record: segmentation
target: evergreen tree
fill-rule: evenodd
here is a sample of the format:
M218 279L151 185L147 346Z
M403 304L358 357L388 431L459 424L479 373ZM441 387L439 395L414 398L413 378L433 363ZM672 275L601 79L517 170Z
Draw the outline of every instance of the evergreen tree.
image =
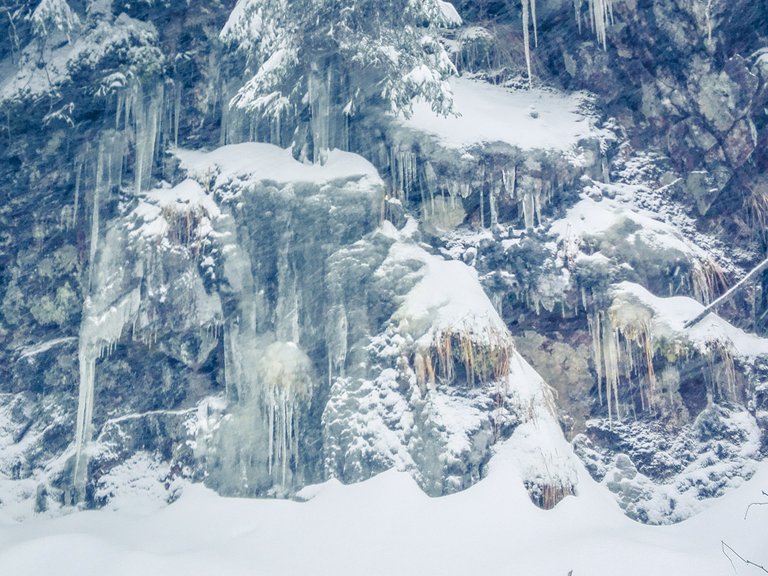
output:
M436 28L460 25L461 19L451 3L440 0L239 0L221 34L221 40L246 55L246 77L250 77L233 100L232 105L250 111L279 126L287 121L295 126L294 147L296 157L323 162L325 152L332 147L345 147L337 128L362 108L374 106L398 114L409 115L414 98L425 98L437 113L450 113L452 96L447 80L454 68L436 34Z

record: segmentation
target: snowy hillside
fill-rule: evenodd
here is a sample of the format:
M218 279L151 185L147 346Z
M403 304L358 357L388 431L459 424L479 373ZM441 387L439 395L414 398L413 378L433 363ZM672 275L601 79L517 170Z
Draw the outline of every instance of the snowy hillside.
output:
M0 229L0 574L14 574L394 574L751 574L768 565L765 503L768 483L768 85L768 7L751 1L529 0L494 2L427 0L190 0L186 2L129 2L113 0L12 0L0 10Z

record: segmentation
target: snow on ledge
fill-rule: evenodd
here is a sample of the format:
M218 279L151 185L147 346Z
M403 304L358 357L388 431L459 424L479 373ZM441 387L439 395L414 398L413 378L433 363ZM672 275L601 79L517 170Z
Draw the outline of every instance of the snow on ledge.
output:
M420 272L422 278L403 300L392 318L397 324L399 332L411 334L421 347L430 347L442 333L463 333L469 335L478 345L493 345L506 341L512 347L512 340L504 323L481 287L476 270L459 261L450 261L431 254L416 244L396 243L391 247L389 257L382 268L384 276L389 268L408 261L420 262L423 266Z
M447 147L462 149L481 143L502 142L524 150L541 149L563 151L569 151L584 139L598 137L601 131L594 126L594 119L580 110L586 99L582 94L568 94L539 89L512 91L506 88L464 78L452 78L450 83L454 96L454 111L460 115L444 117L435 114L426 102L414 103L412 118L398 120L404 127L430 134Z
M384 184L375 167L361 156L352 153L335 150L330 151L325 164L305 164L293 159L290 149L285 149L269 144L248 142L240 144L224 146L209 152L176 148L173 153L180 160L181 168L187 172L188 176L200 181L209 180L216 175L218 186L229 180L244 179L259 181L272 181L280 183L299 182L307 182L321 185L337 180L368 179L372 185Z
M632 282L621 282L615 286L614 304L638 302L653 311L653 334L657 336L670 337L683 337L704 348L708 342L723 341L730 342L733 346L734 352L739 356L750 358L761 355L768 355L768 340L741 330L715 314L711 313L696 325L688 329L684 326L686 322L693 319L704 309L703 305L691 298L681 296L665 298L657 297L640 285Z

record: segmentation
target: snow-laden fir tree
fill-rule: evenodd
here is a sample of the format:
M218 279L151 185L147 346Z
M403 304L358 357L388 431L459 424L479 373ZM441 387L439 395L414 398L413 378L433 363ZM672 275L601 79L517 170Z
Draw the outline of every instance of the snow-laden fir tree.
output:
M35 35L42 38L46 37L56 31L60 31L68 37L73 30L80 24L79 18L69 5L66 0L41 0L35 9L28 17L32 24L32 28Z
M413 99L424 98L437 113L450 113L453 97L447 79L455 70L437 35L438 28L460 25L461 19L451 3L440 0L239 0L221 33L222 40L245 56L247 81L240 89L230 105L256 114L272 127L270 140L280 144L280 133L288 126L294 127L293 137L294 153L299 158L322 162L326 151L335 147L346 148L343 126L363 108L377 107L398 114L409 115Z

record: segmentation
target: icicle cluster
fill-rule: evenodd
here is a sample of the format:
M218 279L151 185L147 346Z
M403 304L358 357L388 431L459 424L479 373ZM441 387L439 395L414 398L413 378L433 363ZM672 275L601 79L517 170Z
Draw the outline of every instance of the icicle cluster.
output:
M268 473L273 475L273 469L279 473L280 483L286 487L288 467L291 462L297 468L299 459L298 435L301 415L311 399L314 386L311 361L293 342L278 342L266 347L257 366L257 375L255 382L258 388L251 391L259 397L267 416L268 440Z
M588 21L597 38L600 45L605 49L607 48L607 30L608 26L613 24L614 20L613 9L613 4L614 0L586 0L588 6ZM582 15L584 0L574 0L574 7L579 30L581 33L583 15Z
M692 340L683 332L659 336L655 334L654 311L631 294L619 294L607 309L593 308L588 317L589 330L592 338L592 354L601 405L606 405L609 419L623 417L620 395L622 387L636 387L639 392L640 410L658 414L663 409L661 391L665 389L669 397L669 405L675 405L673 395L680 385L680 372L678 364L698 355L706 360L708 368L704 374L711 391L730 399L736 398L737 375L734 360L734 346L728 339L712 338L701 341ZM659 363L663 365L658 372L656 367Z

